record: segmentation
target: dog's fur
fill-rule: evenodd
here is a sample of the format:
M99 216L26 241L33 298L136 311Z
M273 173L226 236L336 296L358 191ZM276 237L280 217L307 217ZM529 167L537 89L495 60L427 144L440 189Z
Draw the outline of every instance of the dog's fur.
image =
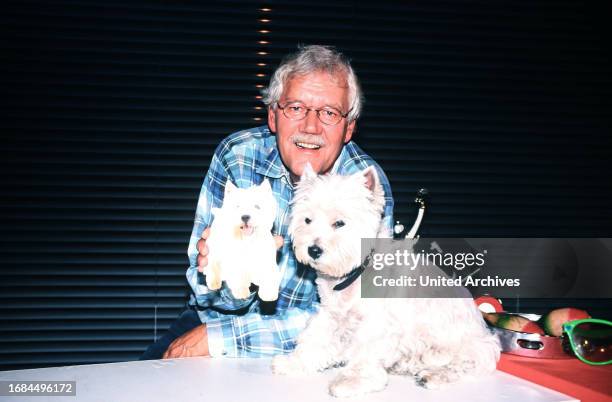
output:
M276 261L276 246L271 232L276 214L277 204L268 181L264 180L263 184L245 189L238 188L228 180L225 186L224 200L222 208L212 208L214 218L207 244L210 251L208 263L203 272L206 276L207 286L212 290L220 289L223 280L237 299L244 299L250 296L250 287L251 282L259 286L258 296L265 301L273 301L277 299L280 281L280 274Z
M500 350L498 341L487 329L472 299L467 298L451 299L411 298L397 299L362 299L360 279L342 291L334 291L333 287L348 273L361 264L360 238L375 238L379 234L384 203L384 194L375 169L371 167L359 173L345 177L333 175L317 176L307 167L296 190L289 231L292 238L296 256L299 261L314 268L318 272L317 284L321 302L321 309L298 338L297 347L291 354L275 356L272 369L277 374L302 375L338 366L344 366L330 385L329 392L335 396L353 396L384 389L388 380L388 373L412 375L420 385L433 388L468 377L479 377L494 371Z

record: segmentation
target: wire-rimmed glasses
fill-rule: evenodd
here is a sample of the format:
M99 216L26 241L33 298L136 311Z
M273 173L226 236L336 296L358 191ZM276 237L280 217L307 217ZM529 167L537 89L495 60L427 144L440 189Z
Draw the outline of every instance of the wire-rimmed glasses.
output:
M328 106L317 109L308 107L300 102L290 102L281 107L280 103L277 103L278 108L282 110L284 115L291 120L298 121L304 119L310 110L316 112L318 118L323 124L330 125L337 125L342 119L347 117L350 112L343 113L335 108Z

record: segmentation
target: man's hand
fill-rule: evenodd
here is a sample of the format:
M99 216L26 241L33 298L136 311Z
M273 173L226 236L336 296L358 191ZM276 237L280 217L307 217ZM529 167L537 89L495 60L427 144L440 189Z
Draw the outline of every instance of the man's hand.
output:
M203 272L204 267L207 265L208 261L207 257L209 252L206 242L210 234L210 228L208 227L202 232L201 237L198 241L196 247L198 251L197 264L199 272Z
M163 359L202 356L209 356L208 342L206 324L199 325L201 326L196 327L174 340L169 346L163 356Z
M206 241L210 235L210 228L208 227L202 232L201 239L198 240L196 247L198 251L197 261L198 271L202 273L204 268L208 263L208 258L209 250L206 244ZM283 246L284 240L283 236L275 235L274 237L276 244L277 249L279 249Z
M278 235L274 235L274 238L276 245L277 250L281 248L282 247L284 243L284 239L283 236Z

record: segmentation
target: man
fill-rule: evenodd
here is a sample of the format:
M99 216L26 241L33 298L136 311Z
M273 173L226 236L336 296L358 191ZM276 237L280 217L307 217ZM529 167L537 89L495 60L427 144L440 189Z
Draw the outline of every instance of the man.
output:
M358 81L347 59L335 50L324 46L306 46L284 60L274 74L268 87L263 93L268 112L268 127L260 127L235 133L223 140L216 150L201 190L188 252L190 260L187 277L193 291L188 308L171 327L168 333L146 351L141 359L173 358L195 356L259 356L288 352L294 348L296 337L318 307L314 271L297 263L287 233L290 205L294 187L308 162L318 174L332 173L351 174L371 165L377 167L386 198L384 223L391 231L393 200L388 180L378 165L351 141L361 109L362 97ZM280 250L279 265L285 272L273 314L261 314L266 307L253 293L248 300L234 300L227 288L211 292L205 285L201 273L206 264L208 228L212 221L211 209L222 204L225 184L228 179L243 189L259 183L268 178L280 208L274 226Z

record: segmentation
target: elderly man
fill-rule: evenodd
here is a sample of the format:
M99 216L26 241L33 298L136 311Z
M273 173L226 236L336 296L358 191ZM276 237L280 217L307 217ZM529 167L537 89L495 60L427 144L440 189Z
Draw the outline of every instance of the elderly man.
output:
M322 46L306 46L284 59L272 77L270 85L263 93L268 112L268 127L259 127L234 133L222 141L215 151L201 190L188 252L191 266L187 269L187 278L193 291L189 306L159 341L149 347L142 358L147 359L199 356L227 356L236 357L269 355L292 351L297 336L318 306L314 271L297 263L287 233L290 205L295 185L308 162L317 173L351 174L373 164L377 169L385 192L386 201L384 223L391 230L393 200L388 180L376 162L351 141L361 109L362 95L357 78L348 60L334 49ZM273 314L262 314L263 304L254 293L246 300L235 300L226 287L214 292L206 288L200 272L206 263L207 248L205 242L212 219L211 209L222 204L225 184L228 179L242 189L260 183L265 179L269 180L280 208L273 227L280 250L279 265L285 272Z

